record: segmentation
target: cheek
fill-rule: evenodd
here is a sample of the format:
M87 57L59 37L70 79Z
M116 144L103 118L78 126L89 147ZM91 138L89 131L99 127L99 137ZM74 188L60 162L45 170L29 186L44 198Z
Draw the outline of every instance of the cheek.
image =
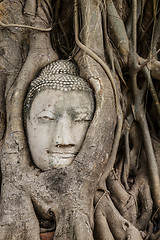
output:
M32 124L28 124L27 127L27 134L29 146L31 150L35 152L36 151L40 151L45 148L48 143L49 139L49 135L50 131L49 130L46 126L34 123Z
M87 132L88 128L90 124L90 122L76 122L78 123L74 123L72 129L73 129L73 133L75 142L75 144L81 145L85 138L85 136Z

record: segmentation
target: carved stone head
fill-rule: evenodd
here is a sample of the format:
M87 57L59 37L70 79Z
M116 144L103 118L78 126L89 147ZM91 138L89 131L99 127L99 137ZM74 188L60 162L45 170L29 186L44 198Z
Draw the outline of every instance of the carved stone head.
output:
M38 78L33 80L29 89L24 105L24 118L28 142L33 161L34 161L35 165L43 171L55 168L65 167L71 164L79 151L83 142L90 123L93 117L94 109L94 99L92 90L84 79L80 77L76 66L73 62L66 60L60 60L50 64L42 70Z

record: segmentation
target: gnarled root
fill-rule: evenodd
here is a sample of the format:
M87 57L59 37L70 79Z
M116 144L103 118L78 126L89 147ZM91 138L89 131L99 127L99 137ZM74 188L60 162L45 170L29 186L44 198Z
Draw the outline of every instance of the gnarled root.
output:
M89 220L87 215L81 212L75 212L74 221L75 222L74 229L76 237L76 240L82 240L86 239L89 240L93 240L93 235L92 230L90 225Z
M112 236L117 240L122 239L126 240L125 239L141 240L142 238L140 233L130 222L123 218L115 207L111 200L107 192L102 198L103 193L97 191L96 194L95 199L95 203L97 203L100 198L101 198L95 211L96 221L100 218L100 222L101 220L104 224L104 216L105 216L107 223L105 226L108 224L110 231L110 236ZM95 229L97 233L99 231L97 222L95 222ZM102 238L103 235L101 235L101 239L106 240L108 239L106 238ZM101 233L102 231L104 229L101 229Z
M105 216L102 212L103 211L96 211L95 214L95 239L104 240L114 240L114 238L112 234L108 225L108 224L107 220Z
M150 189L146 175L144 175L144 173L143 169L138 171L138 173L134 181L136 181L135 182L130 189L131 190L126 191L120 180L121 179L115 178L113 173L110 174L107 180L107 185L109 190L111 194L111 197L116 207L122 216L130 222L136 227L140 230L145 230L149 222L152 213L152 209L153 203L151 196Z

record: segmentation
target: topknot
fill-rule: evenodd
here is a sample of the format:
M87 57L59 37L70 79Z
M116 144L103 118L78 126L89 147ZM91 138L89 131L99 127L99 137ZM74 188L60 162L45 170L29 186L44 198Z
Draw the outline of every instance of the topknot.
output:
M48 65L43 69L41 71L38 77L33 80L30 85L29 90L24 103L23 113L24 115L24 119L26 119L26 115L29 111L32 103L36 95L43 90L48 89L52 89L64 91L83 91L90 92L92 95L92 90L84 79L79 76L79 70L77 66L72 62L68 60L58 60L54 62L53 62Z
M50 76L60 74L65 74L78 76L79 74L79 70L76 65L72 62L68 60L58 60L54 62L53 62L45 67L41 72L41 76L47 76L45 75Z

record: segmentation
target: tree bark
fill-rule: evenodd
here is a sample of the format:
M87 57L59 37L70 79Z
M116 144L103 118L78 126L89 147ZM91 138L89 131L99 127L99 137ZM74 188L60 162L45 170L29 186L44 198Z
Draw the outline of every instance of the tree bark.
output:
M42 239L41 228L41 221L55 223L54 235L50 234L51 238L56 240L85 239L89 240L126 239L159 239L159 215L160 196L159 191L159 172L160 160L159 142L160 135L159 72L159 16L160 3L156 0L152 2L148 0L133 1L109 0L102 1L92 0L88 1L82 0L67 1L41 0L12 1L2 0L0 4L0 153L1 167L0 240L7 240ZM45 66L59 59L69 59L77 63L80 71L80 76L84 78L94 90L95 104L95 112L82 146L72 164L66 168L54 169L43 172L34 165L29 150L23 122L23 105L30 83ZM150 94L148 90L147 81L149 81Z

